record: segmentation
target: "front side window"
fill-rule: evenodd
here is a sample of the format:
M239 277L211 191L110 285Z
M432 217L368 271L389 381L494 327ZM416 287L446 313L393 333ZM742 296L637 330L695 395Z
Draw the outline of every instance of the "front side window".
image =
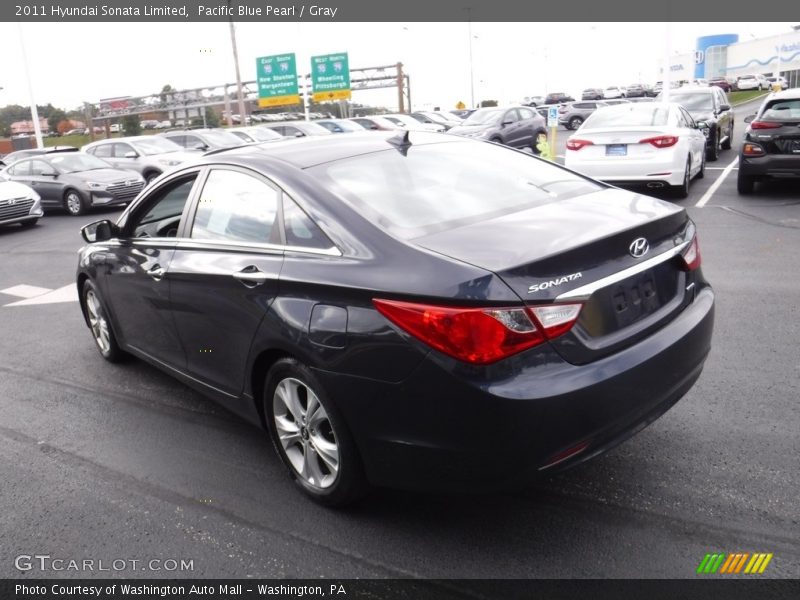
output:
M125 158L128 153L135 152L134 148L128 144L120 143L116 143L112 146L114 146L114 156L117 158Z
M44 161L38 160L31 160L30 163L30 174L33 176L41 176L47 173L54 173L55 169Z
M279 190L252 176L236 171L224 169L215 169L210 172L200 196L191 234L192 238L200 239L258 243L280 243L280 236L276 224L279 196Z
M176 237L179 227L181 217L192 190L197 174L195 173L188 177L165 185L157 189L148 199L141 209L137 211L130 226L126 229L132 232L132 236L138 238L169 237Z

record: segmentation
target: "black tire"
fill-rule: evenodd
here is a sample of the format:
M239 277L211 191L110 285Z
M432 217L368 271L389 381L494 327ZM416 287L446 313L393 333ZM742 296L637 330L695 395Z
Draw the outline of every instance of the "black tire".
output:
M297 486L308 496L318 503L332 507L341 507L352 503L364 496L369 489L363 470L361 459L351 435L335 405L313 373L303 364L292 358L283 358L275 363L266 376L262 401L268 428L275 450ZM317 451L326 445L336 448L337 467L335 473L328 464L331 458L327 453ZM313 414L319 416L320 410L325 417L315 423L313 415L308 415L308 406L315 401L309 394L313 394L320 406ZM296 440L285 436L282 442L278 432L279 428L286 432L290 429L297 429ZM294 413L283 399L297 393ZM276 405L279 413L276 419ZM282 391L276 393L280 385ZM298 469L298 461L303 465Z
M729 131L727 139L722 143L721 148L724 150L730 150L732 147L732 142L734 131L734 125L732 121Z
M37 219L34 219L22 222L20 224L22 228L30 228L34 227L37 223L39 218L35 218Z
M578 129L582 124L584 119L578 116L575 116L571 118L570 119L568 123L568 128L572 130Z
M87 209L86 202L82 195L76 190L72 189L68 189L64 192L63 205L68 214L72 216L80 216L86 213Z
M674 196L679 199L684 199L688 197L691 177L691 156L687 160L686 166L684 174L683 182L677 186L673 186L672 189Z
M712 162L717 161L719 157L720 147L719 136L718 129L716 128L710 133L706 152L706 156L707 160Z
M705 152L703 152L701 161L702 160L700 169L697 175L696 176L697 179L703 179L705 174L705 170L706 162Z
M737 183L737 190L739 194L744 195L749 195L754 192L755 184L755 180L753 177L742 174L741 169L738 174Z
M119 346L102 299L96 288L90 280L86 280L81 291L81 305L97 348L103 358L113 363L120 362L127 358L127 354ZM103 337L101 333L104 329L107 337Z
M145 185L147 185L151 183L154 179L161 175L161 173L156 171L151 171L144 174L145 181Z
M490 142L498 144L503 144L502 139L498 137L493 137L489 139Z

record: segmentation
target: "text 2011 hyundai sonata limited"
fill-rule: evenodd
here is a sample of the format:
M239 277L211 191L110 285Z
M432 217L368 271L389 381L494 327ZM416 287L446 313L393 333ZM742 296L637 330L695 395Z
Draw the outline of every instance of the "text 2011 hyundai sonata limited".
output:
M609 187L527 154L493 144L427 132L376 132L283 141L216 152L159 178L115 222L99 221L84 228L77 278L83 314L102 355L112 361L128 353L150 362L267 430L288 471L306 493L327 504L343 504L361 495L369 484L407 488L481 490L519 486L538 474L570 466L603 452L659 417L690 389L702 370L712 337L714 294L702 275L695 226L683 209L646 196Z

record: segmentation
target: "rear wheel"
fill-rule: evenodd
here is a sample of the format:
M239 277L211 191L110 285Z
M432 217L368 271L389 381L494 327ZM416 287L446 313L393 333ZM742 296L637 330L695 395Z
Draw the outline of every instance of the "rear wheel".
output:
M676 198L683 199L687 198L689 194L690 181L691 175L691 156L687 160L683 179L682 183L677 186L673 186L673 191Z
M570 119L568 123L569 127L569 129L573 130L577 129L581 126L583 122L583 118L582 118L578 116L575 116Z
M711 132L708 142L706 153L707 160L712 161L712 162L718 160L720 150L719 133L717 129L716 129Z
M315 376L305 365L290 357L277 361L267 374L263 405L274 447L296 484L309 496L316 501L329 506L342 506L353 502L365 494L367 487L359 454L348 430L333 403Z
M753 177L742 174L741 169L738 174L737 183L737 190L739 194L746 195L752 194L754 190L755 186L755 181Z

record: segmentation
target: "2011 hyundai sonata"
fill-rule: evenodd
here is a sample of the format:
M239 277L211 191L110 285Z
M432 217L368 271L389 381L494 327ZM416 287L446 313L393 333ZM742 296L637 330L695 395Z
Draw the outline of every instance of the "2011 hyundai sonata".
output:
M659 417L688 391L701 373L713 332L714 294L701 273L696 228L683 209L655 199L607 186L530 155L493 144L426 132L376 132L275 142L212 153L157 180L115 222L99 221L84 228L77 278L83 314L102 356L114 362L129 353L171 374L268 431L291 477L312 497L331 506L354 500L371 484L419 489L491 489L521 485L541 473L571 466L603 452Z

